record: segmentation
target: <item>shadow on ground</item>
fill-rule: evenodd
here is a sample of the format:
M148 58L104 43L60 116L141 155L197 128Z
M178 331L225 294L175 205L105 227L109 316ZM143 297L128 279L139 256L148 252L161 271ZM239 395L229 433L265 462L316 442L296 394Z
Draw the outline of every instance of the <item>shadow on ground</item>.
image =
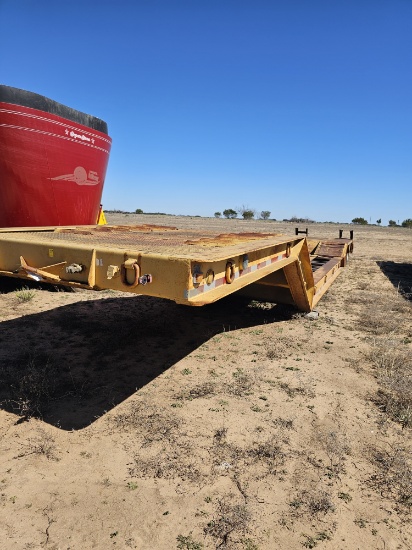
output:
M381 270L384 274L403 297L412 302L412 263L399 263L391 261L378 261L377 263Z
M229 297L209 306L198 308L179 306L169 301L149 297L119 297L79 302L44 312L25 316L1 323L0 344L0 404L2 408L19 415L20 421L31 416L41 417L46 422L66 430L83 428L137 391L216 334L229 330L260 325L290 318L296 310L284 307L263 308L257 303Z

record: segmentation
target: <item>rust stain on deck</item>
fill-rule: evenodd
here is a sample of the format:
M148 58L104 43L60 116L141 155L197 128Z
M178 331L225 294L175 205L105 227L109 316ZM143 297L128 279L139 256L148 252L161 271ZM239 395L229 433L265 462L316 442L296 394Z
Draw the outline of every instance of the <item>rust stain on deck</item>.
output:
M277 233L225 233L216 236L208 237L203 237L199 239L195 240L186 240L183 244L192 245L198 245L206 247L216 246L220 246L222 247L236 244L248 241L258 240L270 237L276 237L281 235Z
M119 233L142 232L165 231L177 231L178 227L146 224L139 225L124 225L114 226L104 225L91 227L61 228L56 228L55 233L67 233L85 235L95 235L101 233Z

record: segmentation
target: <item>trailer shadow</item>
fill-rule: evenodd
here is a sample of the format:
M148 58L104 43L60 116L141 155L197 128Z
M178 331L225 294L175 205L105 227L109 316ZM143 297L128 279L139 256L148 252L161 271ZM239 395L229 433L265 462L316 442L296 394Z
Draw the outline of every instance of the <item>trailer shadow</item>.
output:
M383 273L403 297L407 300L412 301L412 263L399 263L391 261L378 261L377 263Z
M265 309L240 298L226 298L215 304L201 308L187 308L165 300L141 296L134 298L129 296L78 302L52 310L2 322L0 336L0 408L18 414L19 422L34 415L65 430L81 429L127 398L215 335L225 331L271 323L289 318L297 311L284 306Z

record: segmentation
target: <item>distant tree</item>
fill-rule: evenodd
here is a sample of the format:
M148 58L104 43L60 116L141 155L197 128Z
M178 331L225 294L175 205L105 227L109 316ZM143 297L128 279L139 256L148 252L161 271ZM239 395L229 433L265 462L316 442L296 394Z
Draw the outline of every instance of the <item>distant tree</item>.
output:
M380 225L382 221L383 220L379 219L375 222L379 225Z
M139 208L135 210L135 213L138 214L143 214L143 210Z
M391 227L396 227L397 225L396 221L392 220L389 220L388 225Z
M359 225L366 225L368 224L367 220L361 217L357 217L352 220L352 223Z
M307 217L301 217L293 216L289 219L283 221L287 221L295 223L315 223L315 221Z
M215 212L214 215L215 218L220 218L221 216L221 212Z
M407 219L402 222L402 227L412 228L412 219Z
M237 217L237 213L236 210L230 209L226 209L223 212L223 216L224 214L225 218L232 219Z
M265 220L269 219L271 212L269 211L262 211L260 214L261 219Z
M256 211L247 206L242 205L244 206L238 208L238 213L246 220L252 219L255 217Z
M244 210L242 213L242 217L246 220L253 219L255 216L255 211L253 210Z

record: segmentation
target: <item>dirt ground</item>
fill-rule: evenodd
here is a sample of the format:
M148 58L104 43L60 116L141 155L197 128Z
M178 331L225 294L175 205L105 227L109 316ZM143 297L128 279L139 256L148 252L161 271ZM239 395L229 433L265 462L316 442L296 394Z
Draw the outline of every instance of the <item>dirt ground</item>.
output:
M187 550L226 548L244 550L299 549L412 549L410 514L412 502L411 453L412 402L405 393L412 380L399 378L411 365L412 341L412 231L404 228L352 227L355 231L355 249L349 265L318 304L319 318L310 320L290 308L231 297L205 308L187 308L164 300L115 292L65 291L34 287L21 293L22 282L0 280L0 549L92 549ZM156 223L227 231L257 230L294 234L294 225L277 222L135 215L107 215L109 223ZM309 237L338 237L339 224L311 224Z

